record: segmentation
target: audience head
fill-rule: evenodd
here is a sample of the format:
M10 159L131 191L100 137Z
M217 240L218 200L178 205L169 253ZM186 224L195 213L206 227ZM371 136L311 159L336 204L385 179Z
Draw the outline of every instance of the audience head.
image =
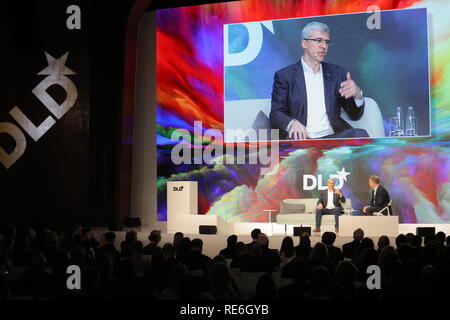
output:
M261 232L262 231L258 228L256 228L252 230L251 233L251 237L253 241L253 242L257 242L258 241L258 237Z
M401 244L406 243L406 236L403 234L399 234L396 238L395 243L396 241L396 247L398 248Z
M324 232L322 236L322 243L323 243L328 246L332 246L334 243L336 239L336 234L332 232Z
M326 245L320 242L318 242L314 247L311 252L310 258L312 263L319 264L325 264L329 259L329 255L328 250Z
M422 293L423 294L435 294L436 290L439 286L439 273L434 266L430 265L425 265L422 269L420 273L420 285Z
M300 238L299 247L298 245L295 249L296 255L298 257L302 257L306 259L309 259L311 250L311 242L308 234L303 234Z
M366 237L361 240L361 250L363 250L367 248L374 249L374 243L372 239Z
M197 238L196 238L192 240L191 245L191 250L194 251L199 251L201 254L203 246L203 241L201 239Z
M184 234L181 232L176 232L174 235L173 244L176 248L179 245L184 237Z
M444 244L446 239L446 234L444 232L440 231L441 232L436 233L435 238L436 241L441 244Z
M237 243L236 248L236 255L238 256L242 256L248 253L248 249L244 242L241 241Z
M127 231L125 237L125 241L130 242L138 241L137 240L137 235L136 231L132 230L128 230L130 231Z
M397 253L393 246L387 246L380 251L379 258L379 263L380 267L384 265L386 259L390 259L397 258Z
M181 241L179 245L179 249L180 253L186 253L190 251L191 249L191 241L189 237L184 237Z
M116 238L116 234L114 232L110 231L105 233L103 233L101 241L102 239L103 244L114 244Z
M284 255L286 257L290 257L294 256L294 245L292 237L288 236L287 236L283 238L281 246L279 253Z
M384 248L390 245L390 240L388 236L384 235L380 237L378 241L378 248L380 251Z
M414 237L414 234L412 233L407 233L405 237L406 238L406 242L410 245L411 245Z
M422 237L418 235L414 235L412 242L412 246L415 247L420 248L422 245Z
M227 247L230 248L235 248L237 244L238 237L235 235L230 235L227 239Z
M231 291L231 276L227 266L225 261L225 263L212 263L208 271L208 277L209 283L211 290L212 295L217 299L219 299L224 296L227 292Z
M156 245L161 241L161 231L157 230L152 230L149 236L148 235L148 240L152 243Z
M314 297L322 297L326 296L327 291L330 286L332 283L332 281L330 273L328 269L322 265L319 265L313 269L311 281L311 296ZM322 246L324 246L323 243Z
M221 255L218 255L216 256L210 260L209 265L210 267L215 264L218 263L224 264L227 265L227 261L226 258Z
M268 247L269 243L269 239L266 234L262 233L261 232L258 236L258 244L262 247Z
M450 235L446 237L446 245L449 246L450 246Z
M359 228L354 231L353 236L354 240L361 241L364 237L364 231L360 228Z
M299 245L302 247L306 247L310 248L311 246L311 241L309 235L306 233L305 233L300 236L300 240Z
M267 274L263 274L258 280L256 284L256 294L255 298L257 299L272 300L276 299L277 296L276 291L276 286L274 280L271 276Z
M335 273L336 282L342 285L347 291L350 296L353 296L356 290L354 283L357 279L358 274L358 270L356 266L352 262L348 261L340 261L336 268Z
M175 257L175 248L172 244L168 243L167 243L162 247L162 251L163 259L167 260L168 259L174 259Z

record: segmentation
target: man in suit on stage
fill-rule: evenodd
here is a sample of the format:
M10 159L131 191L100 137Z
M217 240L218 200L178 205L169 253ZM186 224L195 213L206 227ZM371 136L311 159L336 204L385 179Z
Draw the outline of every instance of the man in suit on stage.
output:
M339 231L339 217L342 211L341 202L345 202L345 198L343 194L340 190L334 188L335 184L335 180L329 179L327 182L328 189L320 192L320 196L317 203L316 212L316 227L312 232L320 232L320 230L322 215L326 215L333 214L335 217L335 230L337 234Z
M388 205L390 201L390 197L388 192L384 187L380 185L380 180L378 176L372 175L369 179L369 185L372 189L372 193L370 203L362 209L363 215L373 215L374 212L378 212ZM387 209L383 212L384 216L388 214ZM389 210L392 216L392 213L391 207Z
M326 24L315 22L310 22L302 29L302 39L301 43L304 53L299 62L284 68L275 73L272 95L270 118L271 128L280 130L280 139L288 139L351 138L368 137L366 130L353 128L340 117L342 107L352 120L359 120L363 114L365 106L362 91L351 77L350 73L345 71L342 67L323 61L331 44L329 28Z

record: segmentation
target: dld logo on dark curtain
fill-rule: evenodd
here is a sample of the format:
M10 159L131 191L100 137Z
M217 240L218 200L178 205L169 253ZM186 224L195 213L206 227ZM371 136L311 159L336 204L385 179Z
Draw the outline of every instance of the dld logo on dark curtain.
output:
M27 116L16 105L9 113L13 119L18 123L20 127L11 122L0 122L0 134L5 133L15 140L15 147L13 151L8 154L0 145L0 161L6 169L9 169L18 159L22 157L26 149L26 139L23 130L36 142L74 105L77 99L77 88L68 75L75 75L75 72L66 67L66 62L69 52L56 59L45 51L48 66L37 74L47 76L31 91L51 113L42 123L37 126L31 122ZM66 99L61 104L57 103L47 91L52 85L57 85L64 89L66 93Z

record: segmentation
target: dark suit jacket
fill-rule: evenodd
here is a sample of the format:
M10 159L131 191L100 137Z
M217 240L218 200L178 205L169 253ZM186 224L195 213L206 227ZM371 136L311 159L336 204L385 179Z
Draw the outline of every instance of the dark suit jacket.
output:
M329 189L320 191L320 194L319 199L317 203L317 205L321 203L324 208L327 206L328 200L328 190ZM338 194L334 193L333 196L334 196L333 201L334 205L337 207L342 208L341 203L341 202L345 202L345 198L343 194L341 198Z
M344 244L342 248L343 257L352 259L354 258L358 255L360 246L361 246L360 241L356 240L352 240L354 241Z
M188 270L203 270L205 274L208 266L208 263L211 259L207 256L203 254L198 251L191 251L178 257L177 258L178 261L186 266Z
M367 205L371 207L382 208L388 205L390 198L389 194L385 188L380 185L378 187L375 195L375 199L371 199L369 204Z
M152 243L150 243L144 247L142 253L146 255L153 255L162 254L162 249L158 246Z
M236 256L236 248L231 247L227 247L227 248L222 249L219 254L226 258L227 259L234 259Z
M292 119L296 119L306 127L307 123L307 97L305 81L302 63L298 62L275 72L271 104L270 120L271 128L275 128L280 129L280 139L287 139L287 133L286 129ZM352 127L340 117L342 106L352 120L356 120L360 119L364 112L364 105L357 107L353 98L346 99L340 95L339 91L341 82L346 81L346 71L340 66L324 62L322 62L322 66L324 82L325 100L326 110L331 126L336 133Z
M261 257L267 264L271 266L273 272L275 268L279 267L281 260L277 249L270 249L266 247L262 247L261 250Z
M342 260L343 260L343 255L341 249L332 245L331 246L327 246L328 248L329 256L331 261L337 266L338 263Z

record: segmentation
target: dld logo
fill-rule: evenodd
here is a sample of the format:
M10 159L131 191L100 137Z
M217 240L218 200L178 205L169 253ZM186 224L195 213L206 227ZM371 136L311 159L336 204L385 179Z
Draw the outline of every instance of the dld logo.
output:
M328 188L325 180L325 184L323 184L323 179L321 174L317 175L317 177L313 175L309 174L305 174L304 176L303 174L303 190L313 190L317 188L319 189L317 190L325 190ZM351 174L350 173L345 171L345 167L344 169L343 167L341 171L336 171L336 174L331 174L329 175L329 179L337 179L335 187L337 189L341 189L346 181L347 181L347 175Z
M65 75L73 75L77 74L65 66L69 51L57 60L45 51L48 66L37 74L47 76L31 91L51 113L54 116L49 115L42 123L37 126L24 114L18 106L14 106L9 113L12 118L17 122L20 128L15 124L11 122L0 122L0 133L8 134L15 142L15 148L9 154L0 145L0 161L7 170L24 154L26 147L26 139L23 130L36 142L74 105L77 99L77 88L73 82ZM54 100L46 90L55 85L61 87L66 93L66 100L60 104Z

